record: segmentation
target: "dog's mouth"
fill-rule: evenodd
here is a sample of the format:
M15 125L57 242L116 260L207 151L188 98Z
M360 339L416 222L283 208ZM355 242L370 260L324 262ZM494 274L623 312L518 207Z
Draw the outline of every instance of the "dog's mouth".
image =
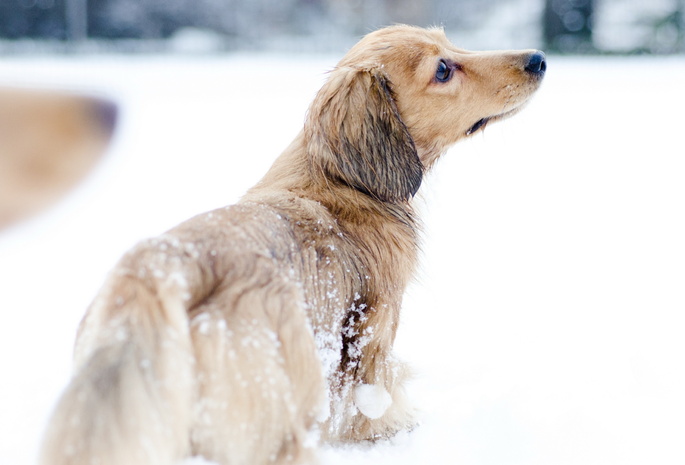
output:
M468 131L467 129L466 135L468 136L472 134L481 129L484 129L487 124L491 118L490 117L486 117L481 119L474 124Z
M491 116L483 118L479 120L465 132L466 136L469 136L480 130L482 130L486 127L489 122L498 121L509 117L520 111L523 105L517 107L506 112Z

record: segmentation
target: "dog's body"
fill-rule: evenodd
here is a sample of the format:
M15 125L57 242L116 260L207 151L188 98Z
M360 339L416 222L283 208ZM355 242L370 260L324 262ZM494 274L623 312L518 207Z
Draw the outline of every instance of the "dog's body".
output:
M402 386L407 370L392 354L403 292L417 264L418 227L411 204L424 172L450 145L492 120L515 112L536 89L544 73L544 55L533 51L475 54L454 48L440 31L397 26L372 33L351 50L332 73L312 105L304 129L263 178L237 205L197 216L156 239L147 240L126 255L112 273L84 319L77 339L75 376L58 405L47 432L41 460L44 465L130 465L171 464L187 455L201 455L222 464L312 463L317 432L325 441L356 441L386 437L414 424L412 408L405 402Z

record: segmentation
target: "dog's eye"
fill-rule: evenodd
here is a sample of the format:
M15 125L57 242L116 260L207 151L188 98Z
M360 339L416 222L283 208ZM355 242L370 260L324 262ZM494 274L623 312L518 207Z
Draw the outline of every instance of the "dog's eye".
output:
M435 77L437 81L442 82L446 82L451 78L452 74L452 69L444 60L440 60L436 72Z

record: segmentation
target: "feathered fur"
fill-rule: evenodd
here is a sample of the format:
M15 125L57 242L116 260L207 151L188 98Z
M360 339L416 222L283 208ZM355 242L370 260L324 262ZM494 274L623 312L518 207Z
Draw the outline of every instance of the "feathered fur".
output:
M496 119L519 108L535 90L541 77L524 70L532 51L473 54L453 47L440 31L398 26L373 32L352 49L331 74L311 106L304 128L264 177L238 204L197 216L157 238L145 241L120 260L87 313L78 334L75 375L58 405L47 432L42 455L42 465L168 465L188 455L200 455L225 465L297 464L314 462L317 434L325 441L357 441L387 437L414 424L413 414L402 389L408 370L392 353L404 290L417 267L418 225L412 203L425 171L447 147L461 138L482 118ZM355 403L355 394L361 385L374 385L392 401L386 411L365 415ZM461 66L449 82L436 82L435 69L441 58Z

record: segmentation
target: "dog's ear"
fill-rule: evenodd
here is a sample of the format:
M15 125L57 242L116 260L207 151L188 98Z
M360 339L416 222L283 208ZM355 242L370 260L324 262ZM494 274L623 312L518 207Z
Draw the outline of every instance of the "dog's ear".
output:
M341 182L382 201L395 202L408 200L417 192L422 180L423 166L419 159L412 137L399 115L391 85L385 73L377 69L366 70L345 67L334 70L326 83L317 95L310 108L305 126L308 153L315 173L326 175L327 181Z

